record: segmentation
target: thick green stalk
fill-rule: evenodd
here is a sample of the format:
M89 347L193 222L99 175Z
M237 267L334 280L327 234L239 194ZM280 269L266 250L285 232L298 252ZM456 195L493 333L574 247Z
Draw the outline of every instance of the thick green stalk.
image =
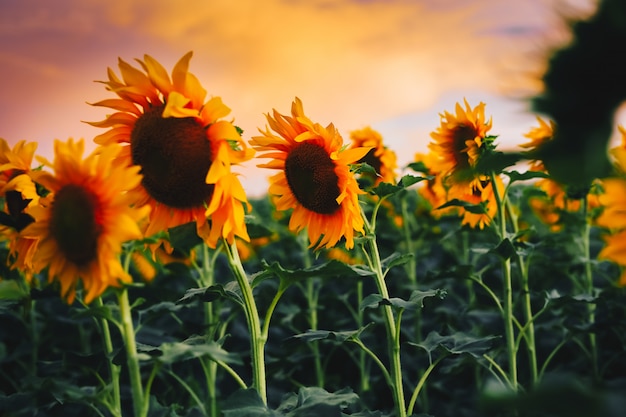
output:
M394 396L394 402L398 417L406 417L407 414L404 394L400 355L400 332L395 320L391 305L386 304L382 306L387 335L388 352L391 370L392 391ZM390 299L382 268L379 251L377 245L373 228L368 221L365 215L363 214L365 233L368 238L367 240L369 266L375 272L374 276L379 293L383 299Z
M250 335L251 351L251 357L253 376L253 384L264 404L267 404L267 395L264 352L266 337L262 334L260 320L251 285L241 262L235 242L231 244L224 242L225 247L230 267L235 276L242 293L244 304L244 310Z
M217 416L218 411L217 400L217 363L209 358L202 358L201 361L205 372L209 405L209 415L213 416ZM202 257L202 268L199 268L199 276L200 284L204 287L208 287L214 284L214 259L210 255L209 249L207 245L202 245L203 250ZM214 339L215 330L214 303L204 303L205 323L209 331L208 338Z
M304 292L308 305L308 316L309 326L311 330L318 330L318 309L319 291L315 287L315 279L311 278L311 279L306 280ZM325 383L325 377L322 364L322 361L319 349L319 344L315 341L308 344L311 350L313 356L316 381L317 387L324 387ZM298 237L302 250L304 267L309 269L312 265L312 262L307 244L307 236L301 233Z
M509 257L503 261L504 295L503 305L504 313L505 339L506 341L509 366L509 380L514 391L518 390L517 365L517 353L514 329L512 276L511 271L511 262ZM507 236L506 229L505 196L501 196L498 189L495 175L492 171L491 176L491 183L497 205L498 221L498 233L501 240L504 240Z
M117 294L121 317L121 330L127 356L127 363L130 381L134 413L134 417L145 417L147 414L147 409L144 409L144 396L136 344L135 334L127 287L123 287Z
M370 387L369 380L369 376L366 363L366 357L367 353L363 350L359 350L359 356L358 361L360 372L360 393L362 394L369 391ZM363 282L360 278L357 283L357 299L358 303L356 312L357 314L357 324L358 328L362 328L364 324L364 314L360 307L360 304L363 299Z
M581 202L585 223L585 227L583 233L583 257L585 260L585 290L587 294L592 297L594 296L593 274L590 258L590 236L591 226L588 217L588 200L586 195ZM595 331L590 331L589 334L590 352L592 365L592 369L594 378L599 378L598 361L598 353L596 336ZM587 309L589 324L593 325L595 321L595 301L593 302L587 303Z
M113 364L113 347L109 325L109 324L106 318L100 317L100 324L102 332L102 339L105 353L107 357L107 361L111 380L113 400L113 409L112 411L115 416L121 416L121 406L120 383L120 373L121 371L120 366ZM96 297L95 302L96 306L102 308L104 305L101 297Z
M538 381L538 365L536 347L534 322L535 318L532 311L528 270L523 257L518 252L516 255L516 262L518 266L521 278L521 282L523 301L523 305L525 321L525 339L529 360L531 384L533 387ZM506 199L504 203L510 218L515 233L518 233L518 222L516 213L514 212L508 199Z

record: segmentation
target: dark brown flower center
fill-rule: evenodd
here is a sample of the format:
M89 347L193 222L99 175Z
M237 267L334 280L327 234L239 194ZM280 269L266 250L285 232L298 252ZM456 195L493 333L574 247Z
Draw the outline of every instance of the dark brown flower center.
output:
M477 132L473 127L465 125L457 126L453 131L453 148L455 163L456 161L457 170L465 170L470 168L468 152L464 151L467 147L465 141L475 139Z
M326 151L319 145L306 142L297 146L289 152L285 162L285 172L287 181L292 192L297 200L308 210L321 214L333 214L340 208L336 200L340 193L337 174L335 172L335 165Z
M163 105L146 111L136 122L131 134L131 151L133 163L140 166L143 177L142 184L148 193L157 201L168 206L181 209L201 207L210 200L215 186L204 183L212 162L211 144L207 138L205 128L194 118L162 118Z
M83 266L97 258L98 238L102 232L101 215L98 201L96 196L81 186L71 184L63 187L57 192L51 208L50 231L51 235L56 241L58 246L68 260L79 266Z

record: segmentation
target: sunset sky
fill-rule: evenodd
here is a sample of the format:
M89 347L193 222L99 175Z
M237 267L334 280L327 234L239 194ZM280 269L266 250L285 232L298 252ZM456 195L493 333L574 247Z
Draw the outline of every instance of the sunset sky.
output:
M487 116L493 116L492 133L500 136L498 143L505 148L525 141L522 135L537 123L525 98L538 90L537 77L552 45L565 40L561 14L593 12L594 0L158 0L2 0L0 7L0 136L12 144L22 139L39 142L38 154L50 156L53 139L84 138L88 144L102 130L81 122L104 120L107 110L86 104L114 96L94 80L105 80L108 66L118 72L118 57L130 62L148 53L170 70L177 60L190 50L194 52L190 68L211 95L220 96L232 110L231 114L247 140L265 126L265 114L274 109L287 114L294 97L302 99L307 116L324 125L333 122L348 142L349 132L369 125L380 132L389 147L396 151L401 166L411 161L415 153L426 151L430 133L439 125L439 114L466 98L472 106L485 101ZM265 194L269 172L255 168L257 158L238 171L249 195Z

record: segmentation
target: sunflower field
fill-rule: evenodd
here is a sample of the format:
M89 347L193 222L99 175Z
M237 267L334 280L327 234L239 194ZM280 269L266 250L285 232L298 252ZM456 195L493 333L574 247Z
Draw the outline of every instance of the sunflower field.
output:
M51 161L37 154L37 142L0 143L0 416L196 417L201 416L332 417L523 416L622 417L626 408L626 128L617 125L622 143L609 144L614 111L626 98L623 76L597 60L615 60L614 44L626 49L626 8L607 0L590 19L572 23L573 43L553 54L543 79L545 92L531 100L538 117L517 150L499 150L497 123L489 117L487 104L461 100L434 120L427 153L416 153L413 162L401 168L379 132L369 127L352 131L345 140L336 126L310 120L297 96L288 110L266 112L267 124L251 135L238 128L222 98L210 95L190 70L191 52L183 56L170 72L148 54L133 65L121 59L103 82L106 96L91 105L104 108L94 151L86 155L84 140L56 140ZM239 168L254 163L271 174L266 196L250 200L239 180Z

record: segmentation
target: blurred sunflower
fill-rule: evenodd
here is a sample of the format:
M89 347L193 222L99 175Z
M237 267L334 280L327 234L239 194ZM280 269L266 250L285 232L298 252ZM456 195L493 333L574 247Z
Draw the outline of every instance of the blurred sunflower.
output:
M550 178L541 178L534 183L534 186L543 191L546 196L533 196L529 198L529 204L536 216L546 224L550 226L551 230L556 231L561 230L560 219L560 213L564 211L575 212L580 210L584 195L573 198L569 196L564 186ZM529 155L536 154L536 151L553 139L556 129L556 125L553 121L547 122L540 117L536 117L540 126L533 127L527 134L523 135L531 140L527 143L519 145L527 149ZM535 160L531 159L529 169L533 171L542 172L547 172L542 160ZM599 206L597 196L586 192L587 202L587 209L590 210Z
M139 167L127 167L114 162L121 151L121 147L115 145L103 146L83 160L84 142L70 140L66 143L56 140L54 146L55 158L53 164L41 158L44 165L51 167L55 173L40 171L31 172L33 179L51 193L40 199L38 205L29 207L28 212L35 220L20 233L24 237L37 240L37 246L32 258L34 273L48 267L48 281L59 281L62 296L69 304L74 301L79 280L86 293L84 302L89 303L104 292L110 286L117 287L121 282L130 282L131 278L123 268L119 259L123 242L143 237L137 222L148 216L149 207L131 206L135 199L129 191L140 183Z
M619 173L626 174L626 128L621 125L617 125L618 129L621 135L621 142L619 145L612 148L609 151L610 155L614 158L613 164Z
M423 181L417 189L418 194L428 203L428 212L435 218L450 214L456 214L458 211L457 207L452 206L441 209L437 209L448 201L448 191L444 185L442 179L442 175L440 175L432 168L438 164L436 163L438 156L431 151L427 153L415 153L414 162L422 163L426 169L425 173L433 178L426 181Z
M232 122L220 119L228 115L230 110L219 97L214 97L205 102L206 92L194 75L187 70L192 56L190 51L177 62L170 77L161 64L147 54L139 61L142 71L119 59L121 80L109 68L106 88L118 95L118 99L108 99L92 104L117 110L102 121L89 124L110 130L94 138L97 144L127 143L120 156L126 163L140 166L143 178L137 189L141 195L137 204L148 204L151 208L150 221L145 232L148 236L186 223L195 222L198 234L210 247L215 248L219 239L224 238L231 244L235 236L249 240L244 220L245 210L250 208L245 192L235 173L231 172L231 165L249 160L254 153L241 138L241 132Z
M311 247L333 247L344 236L346 240L346 247L350 250L354 245L354 231L363 232L363 220L357 196L364 193L359 187L349 165L357 162L369 152L370 148L344 149L342 137L331 122L326 128L308 119L304 114L301 100L296 98L291 107L291 117L283 115L274 110L273 116L266 115L269 125L265 131L261 130L262 136L252 137L250 143L256 150L265 152L258 157L273 159L259 167L281 170L270 178L269 193L278 197L274 201L278 210L282 211L293 209L289 223L290 230L298 232L306 227Z
M373 167L377 175L373 180L374 186L382 182L395 183L395 171L397 168L397 159L395 153L383 144L383 139L380 133L370 127L366 127L362 129L350 132L350 137L352 141L352 148L370 147L371 148L366 155L357 162L362 163L364 162Z
M530 154L535 152L549 141L553 139L556 128L555 122L551 120L548 122L537 115L537 119L539 126L534 127L528 132L523 135L531 141L520 145L520 147L528 149ZM542 161L534 159L536 160L530 160L530 164L529 169L533 171L538 171L545 172L546 169Z
M30 281L31 275L29 269L34 247L35 240L19 237L19 232L32 222L33 218L24 211L29 207L38 204L39 200L35 184L29 175L37 146L37 142L20 141L11 149L5 139L0 139L0 198L4 198L4 205L0 214L0 236L8 242L9 248L9 259L12 268L17 268L25 272L26 279Z
M608 234L604 236L605 241L605 245L598 255L598 259L606 259L614 262L621 267L623 272L619 281L620 285L626 286L626 178L610 178L602 180L602 186L604 193L599 196L600 203L603 207L603 211L597 219L597 224L608 229Z
M463 201L473 204L484 204L484 213L474 213L464 208L460 208L462 219L462 224L475 228L482 229L490 224L492 220L497 214L498 207L494 192L493 183L491 180L481 181L480 187L472 184L471 192L466 192L462 194L450 194L448 198L452 199L457 198ZM504 195L504 184L500 176L495 177L497 189L500 196Z
M485 121L485 104L481 103L473 108L464 99L465 109L457 102L455 109L455 115L446 111L440 115L440 125L435 131L431 132L431 138L435 140L429 144L429 149L437 156L433 170L443 175L445 180L450 182L450 186L473 187L479 186L473 168L478 160L485 139L492 126L492 120Z

